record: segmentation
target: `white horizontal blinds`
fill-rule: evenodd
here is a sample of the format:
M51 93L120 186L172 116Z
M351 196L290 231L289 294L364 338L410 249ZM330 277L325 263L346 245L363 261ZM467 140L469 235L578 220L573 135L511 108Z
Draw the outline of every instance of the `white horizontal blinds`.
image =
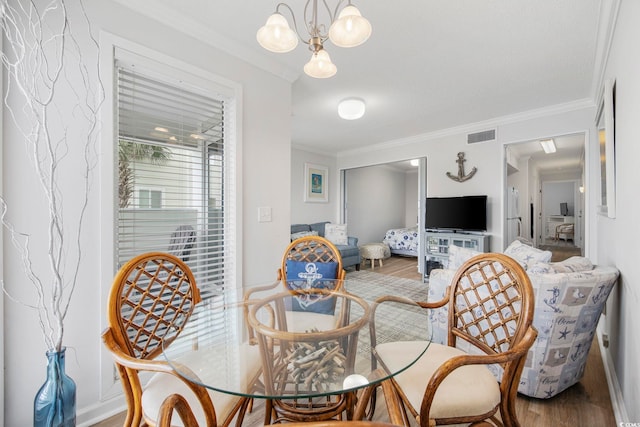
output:
M223 292L225 285L225 201L224 187L226 145L224 127L225 101L202 90L176 82L168 82L124 63L116 63L117 71L118 161L118 201L119 205L117 251L118 266L140 253L152 251L170 252L184 260L193 271L203 298L208 299Z

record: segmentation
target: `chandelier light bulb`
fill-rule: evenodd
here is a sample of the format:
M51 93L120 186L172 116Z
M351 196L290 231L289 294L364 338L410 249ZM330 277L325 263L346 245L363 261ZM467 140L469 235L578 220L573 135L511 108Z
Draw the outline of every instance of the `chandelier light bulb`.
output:
M259 29L256 36L257 40L262 47L270 51L278 53L285 53L294 49L298 43L298 38L296 33L290 27L286 19L281 14L276 12L269 17L265 25Z
M346 98L339 103L338 108L338 114L342 119L349 120L355 120L360 118L364 116L365 110L365 104L363 100L358 98Z
M357 46L365 42L370 37L372 30L371 25L367 19L362 17L358 9L352 5L347 5L340 13L337 19L334 21L329 30L329 38L336 46L348 48Z
M329 54L322 48L313 53L311 59L304 67L304 72L308 75L315 78L329 78L336 74L338 68L331 61Z

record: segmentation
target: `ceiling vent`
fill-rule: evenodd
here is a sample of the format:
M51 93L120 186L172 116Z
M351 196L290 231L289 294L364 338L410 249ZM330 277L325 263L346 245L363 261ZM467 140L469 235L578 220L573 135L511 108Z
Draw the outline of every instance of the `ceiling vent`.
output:
M467 143L470 144L485 142L492 141L496 141L496 129L492 129L490 130L484 131L468 134L467 139Z

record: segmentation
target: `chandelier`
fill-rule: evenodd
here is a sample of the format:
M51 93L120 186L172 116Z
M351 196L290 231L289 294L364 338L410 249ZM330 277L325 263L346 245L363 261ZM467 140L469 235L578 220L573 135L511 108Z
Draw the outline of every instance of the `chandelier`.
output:
M315 78L327 78L335 75L337 69L336 65L332 63L328 53L324 48L324 43L328 38L335 45L341 47L355 47L365 42L371 34L371 26L368 20L361 16L359 10L348 1L346 6L337 14L345 0L339 0L332 12L326 0L322 0L320 12L328 18L328 24L319 23L319 17L318 0L306 0L303 16L307 34L301 35L292 8L284 3L279 3L275 11L268 19L265 25L257 31L257 40L262 47L272 52L283 53L293 50L298 45L298 39L307 44L312 52L311 60L304 66L305 74ZM291 15L295 31L290 27L288 22L280 12L280 8L286 8Z

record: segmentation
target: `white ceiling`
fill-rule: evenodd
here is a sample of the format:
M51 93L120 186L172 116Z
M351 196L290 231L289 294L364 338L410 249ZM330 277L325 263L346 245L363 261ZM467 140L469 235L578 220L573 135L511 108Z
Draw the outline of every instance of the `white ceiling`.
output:
M364 45L350 49L339 48L328 42L324 46L338 68L337 75L329 79L319 80L308 77L301 71L311 54L301 42L293 52L282 54L267 52L258 45L254 34L275 9L278 0L115 0L127 6L184 31L272 72L293 81L292 134L294 146L324 152L335 153L449 128L487 121L503 116L593 98L594 69L600 0L352 0L373 26L372 36ZM355 121L345 121L337 117L337 104L340 99L353 96L363 98L367 104L366 117ZM304 5L303 0L288 0L299 21ZM336 0L327 0L332 6Z

